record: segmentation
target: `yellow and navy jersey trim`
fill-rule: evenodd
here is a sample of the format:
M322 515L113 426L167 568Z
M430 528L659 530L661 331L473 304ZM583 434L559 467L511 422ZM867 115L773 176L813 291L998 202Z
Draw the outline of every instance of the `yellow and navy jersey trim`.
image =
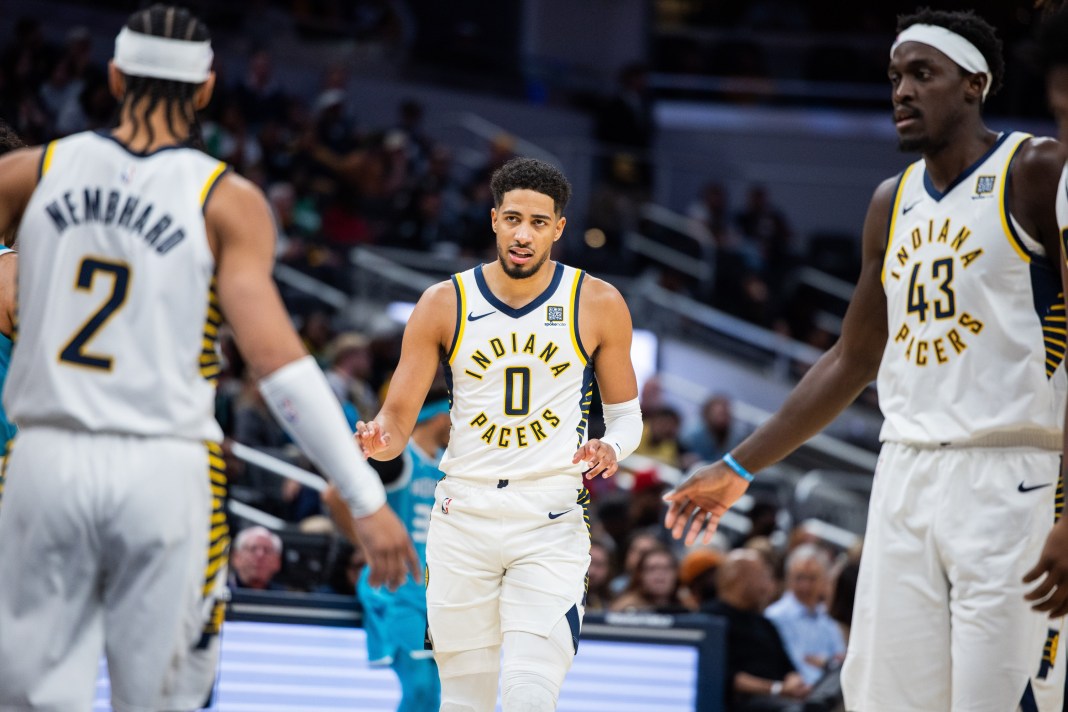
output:
M918 164L918 162L909 165L899 176L894 191L894 196L892 202L892 207L888 218L886 243L881 274L881 281L885 285L886 266L892 254L893 240L901 201L908 178L911 173Z
M1052 269L1043 261L1032 261L1029 266L1034 308L1041 325L1045 357L1045 371L1047 378L1052 378L1058 367L1064 362L1068 344L1064 293L1061 289L1059 270Z
M51 167L56 141L51 141L46 145L44 150L42 153L40 163L38 169L38 183L46 175Z
M216 577L220 575L227 560L230 546L230 534L226 516L226 503L228 495L228 487L225 462L221 445L214 442L206 442L208 457L210 484L212 500L212 511L210 521L210 534L202 593L205 598L211 595L215 587Z
M199 202L202 212L206 210L208 202L213 192L220 182L222 177L230 170L230 166L221 160L215 167L203 185L199 195Z
M1063 470L1063 465L1058 475L1057 485L1055 490L1054 513L1054 523L1059 521L1063 513L1065 498L1065 492Z
M1003 230L1012 247L1022 260L1029 263L1033 260L1045 260L1042 256L1032 252L1023 241L1017 231L1011 217L1010 207L1008 203L1010 190L1012 164L1021 146L1032 137L1025 134L1012 149L1005 163L1001 178L999 200L999 214ZM1004 138L996 144L1000 145Z
M8 462L14 441L13 437L5 443L2 461L0 461L0 503L2 503L3 494L6 477Z
M594 370L591 363L587 363L584 369L582 383L580 393L580 400L579 407L581 415L580 421L576 427L577 439L577 447L581 447L585 440L586 429L588 425L590 408L592 403L593 395Z
M213 384L217 382L221 371L221 361L216 347L218 341L219 331L223 320L217 293L217 282L214 276L209 286L208 302L202 339L202 348L199 358L199 370L202 377Z
M460 274L454 274L451 278L456 295L456 323L453 336L452 343L447 353L446 361L449 365L454 361L463 337L465 319L464 315L466 311L466 297L462 278Z
M518 308L514 308L504 303L493 294L488 285L483 274L482 265L478 265L473 272L477 288L485 300L503 315L513 318L520 318L534 311L550 299L556 292L561 282L565 269L562 263L556 263L554 272L549 284L544 291L527 304Z
M582 360L584 366L589 364L590 359L582 344L581 335L579 327L579 315L580 311L579 306L582 284L586 273L582 270L576 270L571 291L571 307L572 311L571 328L571 333L572 343L577 354Z

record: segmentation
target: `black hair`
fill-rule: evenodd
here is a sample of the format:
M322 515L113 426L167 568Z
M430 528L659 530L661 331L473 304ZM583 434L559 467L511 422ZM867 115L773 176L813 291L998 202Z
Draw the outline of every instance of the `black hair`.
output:
M499 208L505 193L514 190L528 189L548 196L553 199L555 212L557 216L562 214L571 196L571 186L567 179L557 168L546 162L531 158L515 158L510 160L493 173L490 184L495 206Z
M11 126L0 118L0 155L16 150L25 146L24 143Z
M1041 26L1039 34L1039 49L1042 66L1046 72L1055 67L1068 66L1068 9L1059 9L1050 14L1045 19ZM1047 4L1044 3L1038 6L1053 10L1056 3L1051 2Z
M899 33L914 25L925 24L940 26L962 36L976 47L986 60L991 74L990 94L997 92L1002 86L1005 73L1005 64L1003 54L1003 45L994 27L971 10L955 11L934 10L930 8L923 8L912 14L898 17L897 33ZM963 74L969 73L962 69Z
M190 132L189 143L200 146L200 128L193 99L200 84L147 77L126 75L126 90L122 102L122 110L145 103L140 116L131 115L135 129L143 119L149 132L149 142L154 141L154 132L146 118L162 103L166 111L167 125L172 134L177 135L173 122L174 113L180 113L188 124ZM131 15L125 25L130 31L164 38L198 42L210 41L210 35L206 25L186 9L173 5L155 4Z

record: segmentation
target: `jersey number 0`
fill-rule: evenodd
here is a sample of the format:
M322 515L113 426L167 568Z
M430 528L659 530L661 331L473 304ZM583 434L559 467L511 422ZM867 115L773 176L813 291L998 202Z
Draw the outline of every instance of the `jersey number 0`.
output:
M130 270L128 264L121 262L110 262L99 258L87 257L80 262L75 287L80 290L91 290L97 273L102 272L112 277L112 285L111 292L107 299L72 337L58 355L60 361L75 365L104 370L111 370L113 360L111 356L91 354L86 351L87 344L94 336L125 303L130 285Z

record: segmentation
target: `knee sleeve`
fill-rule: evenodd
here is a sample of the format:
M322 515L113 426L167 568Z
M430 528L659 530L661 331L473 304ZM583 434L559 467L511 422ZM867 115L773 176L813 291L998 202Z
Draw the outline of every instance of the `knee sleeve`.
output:
M435 652L435 658L441 683L441 705L440 712L493 712L496 704L498 678L500 667L500 648L494 647L447 653Z
M507 632L504 636L505 655L502 679L503 712L553 712L565 677L574 657L574 646L570 624L563 617L554 627L548 638L520 631Z

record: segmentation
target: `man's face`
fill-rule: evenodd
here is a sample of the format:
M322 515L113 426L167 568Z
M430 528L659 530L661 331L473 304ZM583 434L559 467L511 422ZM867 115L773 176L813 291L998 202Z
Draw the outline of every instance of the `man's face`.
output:
M827 573L823 566L816 560L808 559L796 563L787 574L787 585L798 601L808 608L813 608L820 603L826 594L827 584Z
M1058 128L1058 139L1063 142L1068 141L1068 66L1057 66L1050 70L1047 76L1047 89L1049 104Z
M960 122L967 109L966 95L971 79L963 75L959 66L938 50L919 42L904 42L894 52L887 72L892 86L893 117L899 138L899 149L908 152L935 153L949 144L949 135Z
M491 210L491 222L494 229L499 262L506 274L513 279L526 279L538 273L549 257L553 243L561 236L567 219L556 216L554 201L547 195L528 189L510 190L502 196L501 205Z
M242 548L235 550L232 564L240 580L252 588L264 588L279 570L281 563L281 556L274 548L270 537L263 534L253 536L244 542Z

